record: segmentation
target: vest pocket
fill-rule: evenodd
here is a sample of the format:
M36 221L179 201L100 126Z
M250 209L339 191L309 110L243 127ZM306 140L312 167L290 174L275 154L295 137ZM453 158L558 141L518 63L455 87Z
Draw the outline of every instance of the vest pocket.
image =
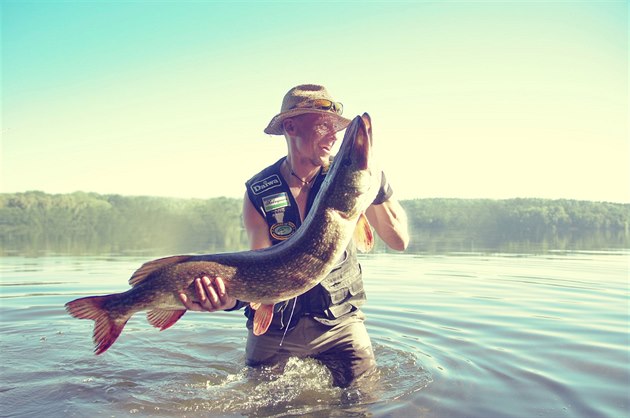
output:
M335 319L355 310L362 305L365 298L365 294L362 281L360 265L358 268L348 271L342 268L346 272L340 272L330 277L329 280L324 280L321 284L324 290L323 295L325 302L326 309L324 311L326 315L329 319Z

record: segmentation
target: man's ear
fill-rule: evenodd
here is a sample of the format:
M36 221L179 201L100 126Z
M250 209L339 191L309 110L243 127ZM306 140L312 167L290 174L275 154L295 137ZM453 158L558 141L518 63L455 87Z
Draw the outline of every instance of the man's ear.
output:
M294 134L296 129L294 121L290 118L288 118L284 120L283 119L282 124L284 132L290 135Z

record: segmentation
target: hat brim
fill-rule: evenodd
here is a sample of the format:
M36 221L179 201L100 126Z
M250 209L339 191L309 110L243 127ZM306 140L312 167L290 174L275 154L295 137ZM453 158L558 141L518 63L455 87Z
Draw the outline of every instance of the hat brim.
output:
M351 120L343 117L335 113L328 111L316 109L293 109L288 111L280 113L273 117L269 124L264 130L265 133L272 135L283 135L282 121L288 118L309 113L326 115L332 119L335 132L345 129L351 122Z

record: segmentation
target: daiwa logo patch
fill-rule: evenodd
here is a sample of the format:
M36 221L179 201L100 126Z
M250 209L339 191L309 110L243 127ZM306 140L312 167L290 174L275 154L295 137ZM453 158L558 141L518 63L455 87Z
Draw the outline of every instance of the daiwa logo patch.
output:
M258 195L269 189L283 185L280 178L276 173L272 175L254 183L250 187L252 191L255 195Z

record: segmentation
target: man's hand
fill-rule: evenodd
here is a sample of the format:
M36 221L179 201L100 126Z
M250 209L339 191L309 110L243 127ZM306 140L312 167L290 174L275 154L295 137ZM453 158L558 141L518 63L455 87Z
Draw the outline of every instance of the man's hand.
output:
M179 294L180 299L183 304L188 310L202 312L206 311L211 312L233 308L236 304L236 299L227 295L224 281L219 277L210 278L205 276L204 277L195 279L194 282L198 301L196 302L190 299L185 293L181 292Z

